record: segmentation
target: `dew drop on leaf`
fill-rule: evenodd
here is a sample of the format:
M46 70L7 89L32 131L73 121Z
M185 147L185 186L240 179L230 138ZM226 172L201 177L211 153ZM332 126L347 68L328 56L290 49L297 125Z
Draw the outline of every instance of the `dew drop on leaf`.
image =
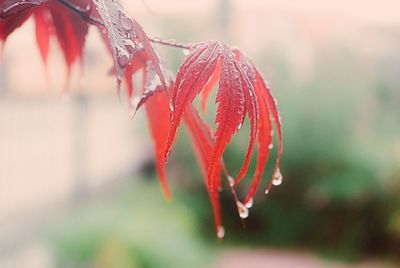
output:
M247 207L240 202L238 200L237 204L238 212L240 217L243 219L247 218L249 215L249 211Z
M224 227L220 225L219 227L218 225L217 233L217 237L220 239L224 238L225 234L225 229Z
M172 103L170 101L169 106L169 108L171 112L174 112L174 107Z
M125 49L119 48L117 50L117 60L118 64L121 68L125 68L129 63L130 59L129 54Z
M233 177L228 175L227 178L228 181L230 186L233 187L235 183L234 179L233 178Z
M265 191L266 196L269 192L269 188L268 187Z
M271 144L273 143L269 144L268 149L271 149L269 150L273 149L273 144Z
M275 173L274 176L272 183L275 187L276 186L282 185L281 184L283 180L283 178L279 168L278 168Z
M245 205L246 208L249 209L253 206L254 202L254 200L255 199L251 198L249 200Z
M133 53L135 49L136 45L135 44L132 40L128 39L123 39L123 43L128 51L131 53Z

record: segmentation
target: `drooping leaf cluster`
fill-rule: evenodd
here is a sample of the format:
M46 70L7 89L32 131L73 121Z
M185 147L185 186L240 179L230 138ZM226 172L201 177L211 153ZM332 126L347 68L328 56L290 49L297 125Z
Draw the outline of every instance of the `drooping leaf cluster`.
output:
M81 60L89 23L99 28L108 49L114 60L114 70L118 83L118 91L123 81L131 112L135 113L140 107L144 105L148 118L150 132L154 141L157 169L165 196L168 200L170 196L165 168L165 162L176 138L179 126L183 121L190 135L194 151L204 178L204 182L213 208L217 236L221 238L224 234L220 215L219 192L222 188L222 179L226 178L235 200L240 217L246 218L265 169L273 143L273 129L276 129L278 145L274 171L267 187L266 194L273 185L280 185L282 178L279 167L282 151L282 139L280 118L275 101L267 84L256 67L243 53L218 41L213 41L187 45L168 44L173 46L184 48L188 53L178 70L176 77L170 75L166 76L151 43L158 40L149 38L140 25L127 14L118 0L0 0L0 42L3 46L8 36L31 17L35 20L37 42L42 59L46 64L49 48L50 39L53 35L60 45L69 72L74 63ZM232 138L240 129L246 117L250 124L250 131L248 147L243 164L235 179L229 173L223 161L223 155ZM216 130L211 129L201 117L193 103L197 95L201 94L201 109L205 111L208 96L217 83L218 89L216 98L217 110L215 118ZM251 185L243 201L239 201L234 187L246 176L256 146L256 166ZM134 87L134 75L142 71L142 80L139 87ZM164 45L168 42L157 41Z

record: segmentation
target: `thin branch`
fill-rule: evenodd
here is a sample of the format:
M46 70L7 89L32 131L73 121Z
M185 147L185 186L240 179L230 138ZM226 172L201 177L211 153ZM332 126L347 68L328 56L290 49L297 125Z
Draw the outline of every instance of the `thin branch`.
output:
M154 43L168 46L178 48L187 49L191 49L193 45L189 44L180 43L174 40L164 40L160 38L156 37L149 37L150 42Z
M72 4L67 0L58 0L59 2L71 10L75 12L79 15L86 21L91 24L104 27L105 26L103 22L99 19L95 17L90 16L90 11L92 7L91 3L86 9L81 8L78 6ZM178 42L174 40L164 40L160 38L156 37L151 38L150 36L149 38L150 42L177 48L186 49L191 49L192 45L190 44L186 44Z
M90 16L90 12L92 8L92 4L91 4L85 9L81 8L78 6L72 4L67 0L60 0L58 1L69 9L77 13L82 19L91 24L104 27L104 25L102 21L100 19Z

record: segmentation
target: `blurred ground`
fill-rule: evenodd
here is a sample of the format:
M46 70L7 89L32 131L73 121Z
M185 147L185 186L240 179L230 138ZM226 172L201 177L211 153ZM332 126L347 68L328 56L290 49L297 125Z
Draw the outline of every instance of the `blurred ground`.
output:
M384 264L380 261L375 262L373 261L365 262L357 264L347 264L336 261L327 261L309 253L305 252L282 250L273 250L266 249L262 250L228 250L222 253L216 263L213 267L218 268L239 268L245 266L249 268L268 267L290 268L294 267L303 268L318 268L322 267L331 268L372 268L395 267L394 265Z

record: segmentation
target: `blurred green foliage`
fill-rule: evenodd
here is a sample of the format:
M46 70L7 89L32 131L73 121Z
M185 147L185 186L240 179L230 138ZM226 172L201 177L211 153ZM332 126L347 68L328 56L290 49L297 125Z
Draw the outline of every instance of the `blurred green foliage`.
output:
M49 240L55 252L57 267L69 267L128 268L157 267L206 267L213 259L213 247L205 244L204 239L198 235L198 222L189 205L185 205L184 200L178 196L174 197L174 202L169 204L164 200L158 184L154 182L146 184L136 182L125 185L120 189L107 196L100 196L74 210L58 226L49 232Z
M393 105L393 100L399 100L400 92L393 89L393 79L384 79L374 57L366 60L365 55L358 55L352 47L343 47L333 44L315 50L316 58L314 74L304 81L298 81L288 73L289 59L285 59L283 51L264 52L256 57L258 66L268 65L271 72L265 76L271 79L273 92L279 101L279 106L283 121L284 154L282 168L285 182L266 197L263 193L271 173L271 164L263 181L255 205L252 209L243 229L235 211L229 191L222 193L227 233L226 242L238 245L269 245L285 247L297 247L314 249L324 255L350 260L355 260L367 256L397 256L400 243L399 198L400 189L399 152L395 146L400 134L397 111L399 106ZM225 154L227 165L234 175L240 168L247 145L248 131L243 127L240 135L235 138ZM193 177L193 170L197 168L186 138L180 140L174 164L183 178ZM192 195L200 193L196 187L179 183L180 187L192 189ZM244 196L248 183L243 183L238 192ZM198 174L198 186L203 187ZM210 100L211 113L215 108ZM251 171L247 177L251 181Z
M270 80L273 93L278 100L283 123L284 153L282 167L284 182L265 197L264 192L271 174L272 162L269 166L244 229L236 211L232 197L228 190L224 190L221 195L226 236L223 246L271 246L312 249L326 256L350 260L357 260L367 256L396 258L400 245L400 130L399 117L400 97L398 73L400 65L400 55L386 51L372 55L364 55L349 43L338 42L312 47L313 56L312 71L303 76L302 66L293 66L284 46L267 44L254 56L255 62ZM145 184L136 184L122 193L118 193L99 207L91 206L78 212L58 230L54 231L52 238L60 263L72 264L77 267L95 263L102 267L205 267L213 259L215 247L215 236L211 209L201 176L190 146L189 140L182 128L168 165L170 179L172 183L173 201L168 206L162 198L161 191L155 183ZM225 155L228 168L234 174L239 170L246 150L249 126L245 124L238 136L234 138ZM181 35L174 33L168 34L180 40L196 40L186 26ZM176 67L183 56L182 52L174 50L169 63ZM211 96L209 110L206 117L211 125L215 107ZM242 198L249 182L243 182L237 190ZM254 164L253 160L247 180L251 180ZM170 23L164 24L173 31ZM275 157L275 149L270 159ZM148 177L155 178L155 174Z

